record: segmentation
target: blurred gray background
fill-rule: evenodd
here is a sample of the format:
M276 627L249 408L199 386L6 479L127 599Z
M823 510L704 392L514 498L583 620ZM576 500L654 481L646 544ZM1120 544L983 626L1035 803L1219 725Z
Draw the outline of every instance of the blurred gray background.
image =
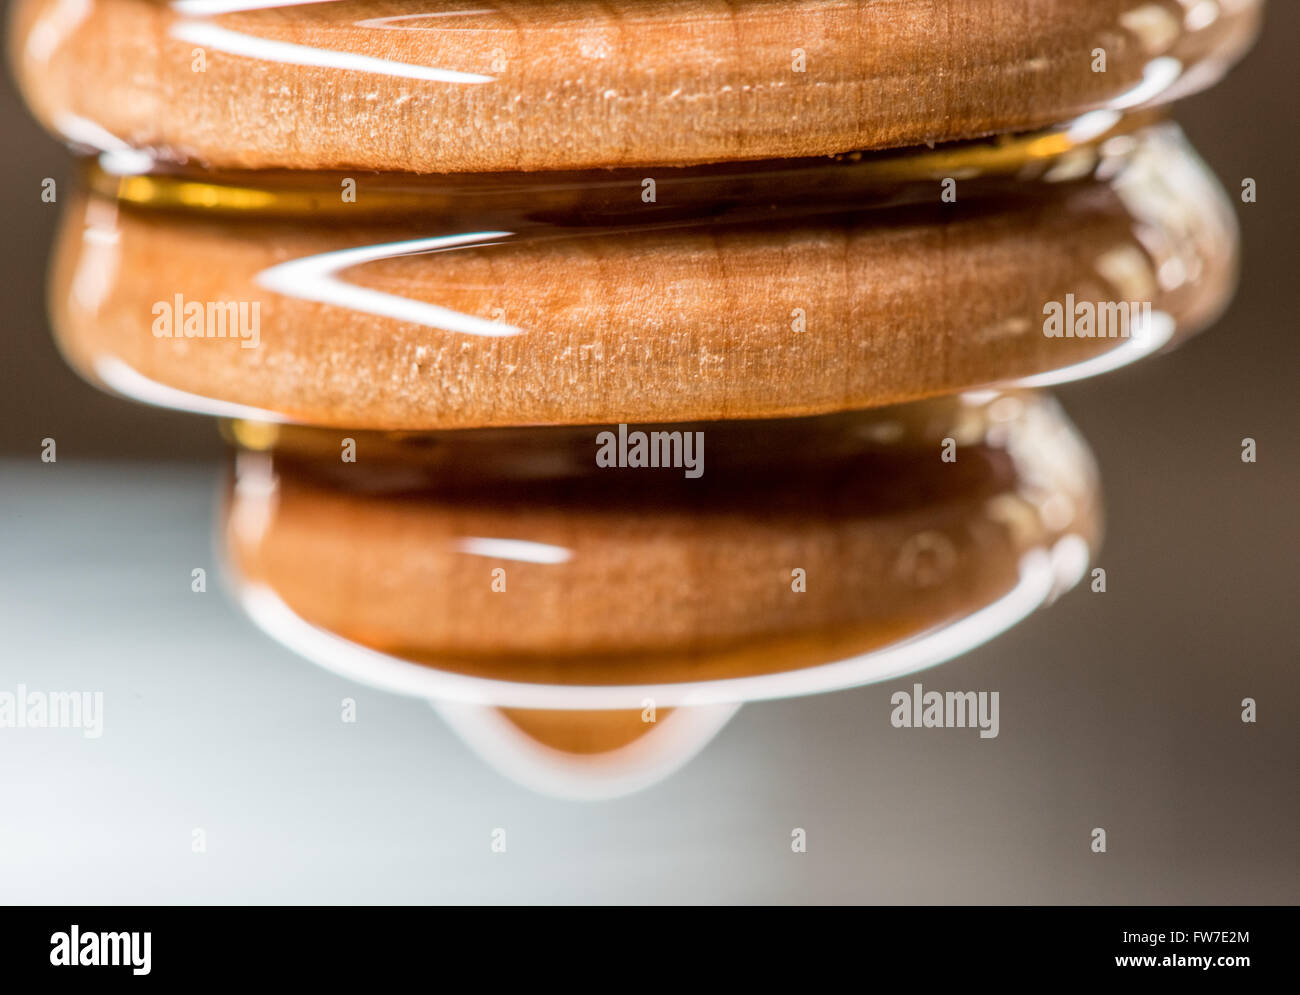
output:
M1300 706L1297 552L1300 548L1296 285L1297 151L1295 80L1300 4L1273 2L1260 45L1220 87L1182 103L1176 115L1230 192L1248 175L1258 181L1259 203L1237 206L1245 240L1242 288L1220 324L1172 354L1058 392L1101 462L1108 512L1106 595L1077 590L990 645L918 678L930 688L1001 690L1001 736L982 742L970 730L900 731L889 726L889 694L910 679L827 696L747 706L702 754L670 780L625 800L591 804L547 800L511 784L474 757L424 703L355 686L291 655L254 630L213 582L206 596L189 593L189 569L215 566L211 540L220 446L209 419L151 410L98 394L66 369L51 345L42 304L46 257L58 207L39 202L41 177L68 178L69 157L27 118L6 75L0 82L0 180L7 222L0 243L6 285L0 420L0 688L103 689L107 712L104 738L89 741L74 731L0 731L0 902L407 901L1295 902L1300 899ZM358 724L338 722L339 699L357 698ZM58 438L58 464L39 463L40 439ZM1109 853L1088 852L1092 827L1108 829ZM489 832L508 829L508 854L490 853ZM1258 440L1259 463L1239 461L1242 437ZM1258 700L1259 724L1240 722L1240 700ZM808 830L808 853L790 853L790 829ZM208 853L190 853L194 827L208 832Z

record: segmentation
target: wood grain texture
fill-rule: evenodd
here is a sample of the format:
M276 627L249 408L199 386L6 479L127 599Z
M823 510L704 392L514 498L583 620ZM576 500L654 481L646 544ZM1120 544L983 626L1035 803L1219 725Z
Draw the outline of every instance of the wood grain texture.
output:
M317 429L304 454L294 433L265 451L245 453L227 506L225 542L241 583L267 586L303 619L352 641L411 661L483 677L539 683L603 685L750 676L824 663L885 645L976 610L1004 594L1016 583L1021 556L1073 533L1095 549L1100 529L1096 482L1088 452L1052 401L1021 394L1010 418L993 400L942 405L927 438L893 442L894 411L805 420L792 427L752 421L717 432L703 425L710 461L701 479L685 479L678 470L596 468L594 430L542 429L508 435L507 451L524 457L514 478L497 473L491 432L431 463L424 454L442 445L437 439L391 442L359 437L357 464L339 463L339 434ZM465 541L500 536L567 551L563 561L536 562L469 552ZM956 463L940 461L940 440L950 434L962 442ZM795 567L806 571L806 594L790 587ZM492 590L492 569L504 568L505 591ZM901 414L915 424L925 412Z
M814 214L770 224L560 230L443 252L387 255L342 271L347 286L506 325L519 333L493 337L386 315L363 302L352 307L312 300L310 287L272 293L257 279L272 266L340 250L444 234L436 228L216 220L202 214L127 210L99 197L70 207L57 248L50 296L56 334L69 361L90 378L104 380L103 362L116 361L155 383L202 398L257 407L275 418L347 428L411 429L729 419L811 414L914 400L1055 370L1126 344L1122 339L1049 338L1043 334L1043 307L1052 300L1147 301L1171 318L1180 337L1200 328L1226 304L1236 275L1236 230L1224 195L1170 125L1143 132L1125 166L1103 180L1035 184L994 203L926 204L899 214L886 210L839 217ZM189 301L250 301L261 305L260 344L246 349L235 339L154 337L152 307L179 294ZM151 399L128 385L108 383L127 394ZM164 399L175 406L212 410L185 400Z
M1262 0L1218 0L1190 6L1175 0L499 0L468 5L456 0L382 0L307 4L192 18L154 0L94 0L72 6L53 0L20 0L12 24L14 62L27 99L43 122L66 138L102 147L117 141L171 160L240 168L364 169L430 172L538 170L681 164L825 154L962 138L1038 127L1116 103L1164 101L1210 84L1247 49L1259 27ZM1093 50L1106 50L1106 72L1093 72ZM424 80L430 66L460 76ZM194 71L196 49L203 49L204 72ZM804 53L804 72L795 71L796 49Z

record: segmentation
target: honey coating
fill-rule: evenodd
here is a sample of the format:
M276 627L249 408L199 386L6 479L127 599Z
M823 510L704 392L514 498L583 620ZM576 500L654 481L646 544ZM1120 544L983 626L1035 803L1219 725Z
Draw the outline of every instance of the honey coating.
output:
M674 709L664 709L657 712L654 723L647 722L639 711L606 710L602 711L577 711L525 709L501 709L505 718L532 739L553 749L571 754L588 755L612 752L623 748L640 738L655 732L658 721L668 721Z
M66 210L52 269L51 309L61 350L86 378L140 401L220 416L233 452L219 535L239 602L267 634L324 667L375 687L424 697L468 746L508 777L561 798L609 798L653 784L701 750L743 703L893 679L969 651L1079 581L1101 541L1101 504L1092 456L1057 406L1032 388L1107 371L1184 339L1218 316L1236 280L1237 236L1231 204L1158 107L1215 82L1258 34L1263 0L499 0L483 5L444 0L16 0L10 46L23 94L45 127L83 153L85 188ZM1137 308L1122 334L1073 334L1076 302L1099 314ZM1055 307L1072 334L1048 330Z
M456 0L374 0L287 5L166 3L155 0L20 0L11 23L14 64L28 102L51 130L72 142L100 149L140 149L162 159L214 167L387 170L433 173L659 166L838 153L952 140L1040 127L1095 110L1164 102L1209 85L1240 57L1260 29L1261 0L1218 0L1191 13L1179 0L942 0L603 0L502 0L469 6Z
M226 517L225 543L241 587L268 589L305 623L387 655L445 671L532 684L630 684L727 679L810 667L879 648L969 615L1014 588L1026 552L1052 549L1065 535L1094 549L1100 529L1096 485L1090 458L1050 400L1026 394L921 404L914 408L804 420L673 426L705 433L706 471L694 480L677 468L608 468L595 465L596 432L574 428L494 432L442 437L353 435L357 464L339 460L339 433L238 423L230 429L241 447ZM955 462L941 459L942 439L961 440Z
M835 191L835 197L771 201L770 191L788 176L778 163L737 178L703 174L710 192L730 183L739 191L728 201L683 197L678 214L613 207L609 190L554 211L545 197L532 213L509 203L528 196L524 186L478 222L436 196L426 210L408 217L330 215L320 222L248 211L155 210L94 195L71 206L56 251L50 300L57 337L67 357L86 377L138 399L197 411L361 429L399 430L779 417L892 404L1062 371L1063 378L1090 373L1086 363L1114 353L1117 363L1196 331L1224 307L1236 277L1236 228L1225 196L1171 124L1072 145L1045 160L1020 149L1022 165L1035 176L1008 194L1003 176L964 180L955 204L939 202L937 183L876 176L854 162L800 167ZM1147 304L1159 324L1150 340L1045 336L1044 308L1070 299ZM175 301L255 304L257 340L157 334L156 309ZM861 168L866 182L843 182ZM469 214L484 210L481 191Z

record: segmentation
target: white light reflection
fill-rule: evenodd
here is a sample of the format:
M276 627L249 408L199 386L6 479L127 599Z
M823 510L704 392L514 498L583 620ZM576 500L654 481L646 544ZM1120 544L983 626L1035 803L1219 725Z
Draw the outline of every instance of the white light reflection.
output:
M26 57L42 65L46 63L64 40L87 18L92 8L91 0L58 0L52 6L44 9L30 28L24 50Z
M229 527L239 543L252 548L259 545L275 515L279 500L279 480L270 454L244 450L236 453L234 475L236 500L232 502Z
M186 20L170 25L169 34L176 39L229 54L283 64L330 68L410 79L459 84L480 84L493 82L495 77L399 62L348 52L318 48L257 37L229 30L205 21Z
M1065 367L1013 381L1005 386L1009 388L1037 388L1065 383L1098 375L1123 367L1159 350L1172 339L1175 329L1175 322L1169 314L1157 311L1152 313L1151 320L1135 328L1129 338L1107 352Z
M476 754L508 778L532 790L555 797L573 800L602 800L635 793L670 776L704 748L740 708L736 703L677 709L663 717L637 739L617 749L595 754L573 754L545 745L525 733L496 708L433 701L433 709Z
M338 271L368 262L400 256L441 251L467 246L487 245L512 236L509 231L486 231L408 240L327 252L279 264L259 273L255 281L263 287L288 297L333 305L352 310L449 331L488 337L502 337L520 334L522 329L501 322L469 315L436 305L357 286L337 277Z
M945 661L981 645L1022 620L1049 597L1058 583L1049 552L1038 548L1021 558L1017 584L1000 599L958 620L886 647L840 661L786 672L720 680L643 685L611 686L532 684L468 676L406 661L343 639L302 619L268 586L246 582L240 586L240 603L255 623L276 641L312 662L352 680L385 690L432 700L475 705L554 710L640 709L646 697L662 708L779 699L837 690L892 679Z
M260 408L209 398L164 385L141 374L123 361L111 356L99 356L92 363L92 373L106 387L120 395L145 404L220 417L283 423L290 420L282 415Z
M387 30L414 30L397 22L422 21L440 18L449 18L479 16L498 14L496 10L488 8L476 8L463 10L439 11L402 15L394 15L357 21L356 26Z
M1104 109L1088 112L1071 121L1066 127L1065 134L1071 142L1078 144L1089 142L1115 127L1121 119L1120 113L1115 110Z
M465 537L456 544L456 552L489 558L541 564L560 564L572 559L572 551L564 547L526 540L482 537Z
M1110 106L1117 109L1130 109L1152 101L1161 96L1177 82L1183 71L1182 63L1178 59L1168 56L1162 56L1152 60L1143 67L1143 79L1131 89L1109 101Z
M148 152L136 149L91 120L70 113L58 113L52 117L52 128L71 143L99 151L99 165L109 174L122 176L148 173L154 166L153 158Z
M1051 552L1053 570L1056 576L1056 587L1052 595L1053 599L1071 589L1081 581L1086 573L1091 559L1091 551L1086 541L1080 535L1068 534L1061 537L1054 545Z
M313 5L338 2L336 0L173 0L170 5L175 12L189 16L203 17L293 6Z

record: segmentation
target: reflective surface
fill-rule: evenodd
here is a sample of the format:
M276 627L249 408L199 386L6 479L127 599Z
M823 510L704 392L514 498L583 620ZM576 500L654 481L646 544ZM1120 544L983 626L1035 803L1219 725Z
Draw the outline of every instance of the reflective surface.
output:
M432 700L458 731L504 768L544 790L589 797L580 773L589 771L601 794L643 786L653 773L674 769L713 735L738 703L837 689L899 676L949 659L995 636L1082 577L1100 529L1092 458L1052 402L1039 396L989 394L863 414L800 420L671 426L698 439L699 477L675 467L598 466L596 434L587 429L542 429L408 436L358 435L239 422L229 429L239 449L224 530L241 604L271 636L310 659L357 681ZM559 781L540 776L545 758L566 771Z
M419 429L507 425L770 417L869 407L1020 379L1041 386L1122 366L1204 326L1224 307L1236 277L1237 228L1221 189L1171 124L1146 127L1103 114L1039 136L939 150L914 162L895 156L687 171L657 203L643 203L638 179L612 173L588 190L580 177L545 180L501 176L421 185L384 176L358 186L357 201L315 212L331 178L197 180L186 176L94 178L96 189L121 193L121 204L97 193L69 207L53 269L53 316L62 349L83 375L138 400L213 414L354 428ZM1076 305L1133 309L1132 326L1047 336L1044 310ZM181 310L216 302L257 310L256 328L190 326ZM954 203L939 200L941 174L963 175ZM174 313L173 326L158 327L160 307Z
M267 638L218 589L212 539L221 443L209 420L120 402L78 383L45 336L39 293L11 293L0 436L0 563L0 689L97 690L105 694L105 735L87 740L76 730L0 730L0 895L7 901L94 903L179 901L506 902L1294 902L1299 793L1294 790L1300 699L1294 584L1300 463L1293 386L1297 341L1289 287L1294 249L1295 132L1289 103L1300 5L1275 1L1259 52L1221 87L1179 107L1179 115L1228 188L1256 177L1261 202L1237 205L1248 254L1242 293L1218 330L1159 360L1061 392L1103 464L1107 491L1106 594L1082 585L1002 636L920 677L927 689L995 689L1003 694L1001 736L980 741L971 730L904 730L890 726L891 694L912 688L912 677L837 693L747 704L692 763L644 791L594 806L551 800L493 774L421 700L373 690L305 662ZM34 177L65 177L65 153L43 138L6 90L0 164L8 190L35 192ZM3 261L16 289L41 286L53 207L27 194L13 197ZM1105 856L1086 853L1091 827L1106 825L1113 845ZM35 442L57 436L60 464L39 463ZM1241 437L1259 440L1260 462L1240 463ZM1244 695L1260 702L1258 725L1239 721ZM793 827L808 830L808 853L790 852ZM190 590L195 567L209 568L208 593ZM507 830L508 853L490 850L495 828ZM207 830L207 852L191 851L193 829ZM347 699L357 704L356 723L341 721Z
M15 9L15 60L29 100L49 128L70 142L131 157L132 149L173 161L240 167L402 169L425 173L665 165L836 153L950 140L1039 127L1099 109L1127 109L1173 99L1213 83L1253 41L1263 5L1257 0L1062 0L1009 11L1004 0L884 3L862 0L828 4L786 0L734 0L725 4L655 0L501 0L479 5L450 0L297 3L130 0L25 0Z
M310 664L268 638L223 594L211 541L222 475L215 465L92 462L66 455L53 468L29 457L0 464L3 491L0 688L104 692L104 735L88 740L77 730L0 730L0 894L7 902L163 902L1295 902L1295 753L1300 694L1289 587L1295 518L1281 496L1297 487L1294 439L1264 435L1276 457L1237 473L1206 473L1227 441L1223 421L1263 407L1227 397L1214 413L1173 403L1155 406L1131 382L1073 391L1110 472L1104 596L1083 584L990 643L931 671L859 689L745 705L692 762L642 791L593 805L553 799L496 774L423 700L379 691ZM921 681L926 689L1001 691L1001 735L982 741L975 730L893 729L891 695ZM1260 701L1260 724L1243 726L1238 702L1248 693ZM1108 827L1110 853L1088 854L1089 830ZM808 831L808 853L791 853L792 828ZM193 568L209 569L207 594L191 591ZM492 853L492 831L506 830L507 853ZM207 852L192 852L193 829L206 831ZM1161 363L1138 379L1159 387ZM355 722L343 722L345 700L355 703Z

